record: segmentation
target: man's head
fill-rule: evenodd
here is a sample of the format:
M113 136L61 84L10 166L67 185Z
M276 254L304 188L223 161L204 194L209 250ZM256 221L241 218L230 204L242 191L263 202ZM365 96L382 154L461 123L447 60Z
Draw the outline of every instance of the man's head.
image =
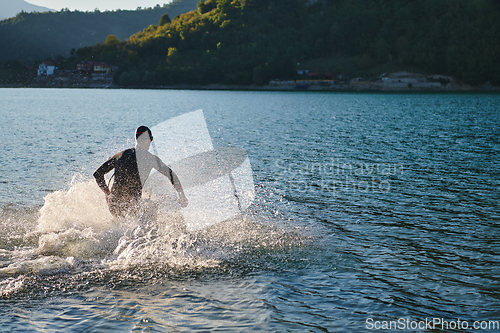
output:
M146 149L149 149L149 146L153 138L151 130L147 127L145 126L141 126L137 128L135 135L136 140L137 144L141 146Z

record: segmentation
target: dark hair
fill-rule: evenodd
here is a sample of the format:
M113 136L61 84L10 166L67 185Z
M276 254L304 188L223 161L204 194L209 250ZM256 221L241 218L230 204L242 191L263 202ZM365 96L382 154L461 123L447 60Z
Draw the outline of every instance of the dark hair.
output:
M150 129L146 126L141 126L139 127L138 127L135 134L135 138L138 139L143 133L148 132L150 140L152 141L153 139L152 133Z

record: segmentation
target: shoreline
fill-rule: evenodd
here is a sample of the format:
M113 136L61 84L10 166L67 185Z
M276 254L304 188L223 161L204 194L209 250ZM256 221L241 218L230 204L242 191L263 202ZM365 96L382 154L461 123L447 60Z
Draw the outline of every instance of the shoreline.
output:
M445 85L421 86L422 87L406 84L385 84L378 82L362 81L356 82L347 82L339 84L326 85L316 84L298 86L297 84L277 85L236 85L220 84L198 85L185 84L173 85L164 85L122 86L116 85L110 82L81 84L47 84L38 82L27 84L0 84L0 88L51 88L55 89L59 88L74 89L123 89L188 90L202 90L261 91L292 91L303 92L307 91L316 92L500 92L500 86L483 85L474 87L469 85L454 83L450 83Z

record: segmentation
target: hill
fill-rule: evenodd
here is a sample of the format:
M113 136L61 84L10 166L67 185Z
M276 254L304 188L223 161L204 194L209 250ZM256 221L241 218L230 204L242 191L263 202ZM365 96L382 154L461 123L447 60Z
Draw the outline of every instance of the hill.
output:
M180 15L169 12L169 16L159 20L159 15L140 28L133 27L132 13L119 12L122 25L125 20L130 25L113 31L112 13L89 13L84 18L78 18L85 13L64 12L41 14L20 14L14 19L0 22L0 36L19 58L29 52L40 59L45 56L53 57L63 49L68 50L69 41L73 42L102 33L93 46L70 46L78 49L64 61L60 59L55 63L60 67L74 68L76 63L83 60L102 61L119 68L114 75L114 82L123 86L234 84L238 85L263 84L275 79L286 80L297 78L298 70L307 69L314 73L316 78L374 78L387 71L403 71L437 75L452 77L459 82L475 86L487 83L500 86L500 2L495 0L274 0L200 0L197 4L190 2L197 9ZM67 31L60 31L51 38L66 41L63 48L51 40L37 40L44 46L34 52L24 46L27 39L33 46L45 27L37 23L38 17L50 17L51 28L57 27L57 20L64 20ZM15 30L5 35L5 23L22 25L25 36ZM138 31L127 39L121 35L126 27ZM162 8L155 8L133 14L156 11ZM69 24L71 20L79 22L75 28ZM3 66L8 73L14 64ZM186 4L189 0L179 0L178 4ZM101 24L107 24L104 33ZM117 38L104 36L114 34ZM23 19L31 24L22 23Z
M54 58L58 55L69 56L72 50L105 41L108 35L114 35L119 39L124 39L152 24L157 24L163 14L167 13L171 17L187 12L196 8L197 0L177 0L167 5L132 11L121 10L101 12L97 11L91 12L86 12L63 10L58 12L32 13L21 12L14 17L0 22L0 40L2 40L2 47L0 51L0 60L18 60L25 63L31 63L36 59Z
M328 64L323 70L349 77L382 74L387 68L453 76L461 82L473 85L489 82L496 85L500 84L500 3L495 0L383 0L375 1L353 0L324 0L320 1L290 0L201 0L197 10L182 15L160 25L151 26L132 36L125 42L82 48L76 53L80 59L114 60L114 65L120 66L114 80L123 85L154 84L158 85L223 83L230 84L259 84L274 79L293 79L300 63L318 66Z
M0 20L8 18L13 17L22 11L27 12L42 12L55 11L55 10L48 8L31 4L23 0L0 0Z

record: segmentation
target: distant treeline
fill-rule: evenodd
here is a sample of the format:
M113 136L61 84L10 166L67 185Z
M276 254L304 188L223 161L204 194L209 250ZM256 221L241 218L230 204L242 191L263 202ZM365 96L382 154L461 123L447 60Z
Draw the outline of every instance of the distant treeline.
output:
M200 0L197 10L172 18L166 15L152 25L123 41L110 35L104 43L79 48L74 55L66 60L68 64L83 60L103 61L120 67L115 76L115 82L124 86L221 83L232 84L261 84L273 79L289 79L294 77L299 64L310 63L316 59L330 59L332 72L350 75L386 68L417 68L426 73L450 75L463 82L475 85L489 81L495 85L500 85L500 1L495 0L246 0Z
M157 23L163 14L177 15L187 12L196 8L196 0L177 0L169 4L146 9L109 11L101 12L97 10L92 12L71 11L64 9L58 12L30 13L22 12L12 18L0 21L0 40L2 44L0 48L0 60L18 60L24 63L31 63L36 59L41 61L49 57L54 58L59 55L68 57L73 49L96 44L100 42L104 42L107 36L112 34L121 39L126 39L131 35L143 29L153 23Z

